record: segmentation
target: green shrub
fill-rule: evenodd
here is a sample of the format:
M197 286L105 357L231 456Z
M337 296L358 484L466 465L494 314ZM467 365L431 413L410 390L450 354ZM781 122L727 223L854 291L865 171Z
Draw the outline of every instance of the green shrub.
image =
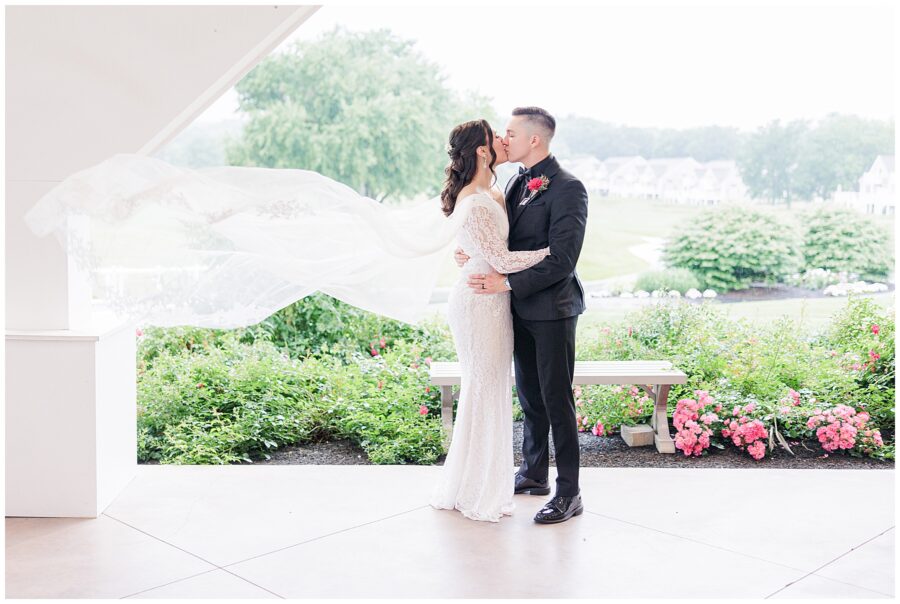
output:
M893 308L883 309L870 298L850 296L846 306L834 316L820 343L827 348L827 355L844 374L852 377L859 390L866 409L883 429L893 434L895 419L895 317Z
M241 330L240 335L241 340L248 343L258 340L264 340L287 350L293 358L302 358L309 355L332 354L342 354L357 351L362 352L383 350L382 339L387 343L397 340L417 343L434 354L436 359L455 358L452 342L446 345L449 334L446 327L435 321L426 321L420 326L408 324L357 308L322 293L314 293L278 311L260 323Z
M701 289L702 285L700 281L690 270L682 268L674 268L665 270L649 271L641 274L638 278L635 285L635 290L643 290L649 292L656 290L666 290L677 291L683 294L692 289Z
M704 286L720 291L744 289L756 280L771 283L780 282L783 277L798 270L801 260L798 239L790 225L783 224L767 213L739 204L705 211L698 216L673 239L667 242L664 252L664 261L668 266L688 269L702 280Z
M144 461L155 459L165 463L228 463L262 456L281 445L309 440L316 431L318 414L315 401L305 387L306 382L301 364L264 342L248 345L232 342L220 348L211 348L200 354L196 350L162 351L150 367L139 374L137 394L138 406L139 460Z
M888 231L869 217L847 208L821 207L801 214L801 222L804 226L803 241L801 249L806 269L825 269L837 272L857 273L863 280L883 280L890 273L892 265L892 253L890 248Z
M893 320L890 312L883 311L869 299L851 303L835 321L832 331L825 341L809 340L788 317L762 327L754 326L744 319L733 321L714 303L688 304L683 301L665 299L627 315L623 322L579 334L578 360L668 360L688 375L687 384L672 386L668 400L668 411L670 415L681 398L695 398L695 390L705 390L725 400L757 401L764 411L772 414L790 390L801 391L823 406L850 405L867 411L887 441L892 437L894 418L893 357ZM648 421L652 410L643 398L645 393L632 387L587 386L580 389L579 426L589 431L599 420L608 434L625 424ZM859 371L846 364L837 350L882 351L881 357L871 362L877 371ZM877 323L880 339L875 342L870 328ZM879 457L891 454L888 447L873 455Z
M218 341L219 346L163 349L149 367L139 372L138 393L139 460L158 460L163 463L215 464L252 461L270 457L269 453L280 446L334 438L347 439L363 448L374 463L433 463L442 452L439 392L429 386L428 360L419 344L397 340L374 355L355 351L342 355L294 359L267 340L243 345L234 334Z

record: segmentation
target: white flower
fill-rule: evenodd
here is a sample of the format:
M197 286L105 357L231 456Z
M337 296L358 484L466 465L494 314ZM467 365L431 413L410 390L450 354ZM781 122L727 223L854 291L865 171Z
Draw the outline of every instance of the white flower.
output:
M715 291L711 289L706 289L702 294L704 298L715 298L717 295Z
M686 297L690 299L694 299L702 297L702 295L700 291L695 288L691 288L685 293L685 297Z
M649 292L648 292L644 290L639 290L634 293L635 297L640 298L646 298L650 296Z
M681 297L681 293L676 290L672 290L668 292L668 296L672 298L679 298Z

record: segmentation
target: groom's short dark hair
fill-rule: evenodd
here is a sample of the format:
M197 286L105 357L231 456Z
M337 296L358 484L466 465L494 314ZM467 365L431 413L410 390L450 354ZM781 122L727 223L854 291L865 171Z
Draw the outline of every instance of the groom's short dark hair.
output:
M555 134L556 121L550 113L539 107L529 106L531 107L518 107L512 110L512 116L524 116L530 122L546 130L548 142Z

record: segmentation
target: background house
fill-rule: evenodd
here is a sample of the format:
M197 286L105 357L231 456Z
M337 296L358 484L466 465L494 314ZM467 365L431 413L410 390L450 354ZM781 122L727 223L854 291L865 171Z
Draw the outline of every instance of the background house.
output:
M878 155L872 165L859 179L859 191L837 191L831 200L836 204L854 209L862 213L870 214L895 215L895 171L894 167L895 157L891 155Z
M640 156L611 157L602 161L592 155L563 160L566 168L582 180L590 193L605 196L646 198L682 203L708 205L731 201L741 201L747 199L747 191L735 160L719 160L702 163L691 157L645 159Z

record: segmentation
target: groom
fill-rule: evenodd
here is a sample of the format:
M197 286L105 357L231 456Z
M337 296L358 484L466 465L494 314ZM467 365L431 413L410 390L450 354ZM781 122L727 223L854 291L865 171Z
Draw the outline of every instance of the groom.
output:
M579 469L579 446L573 389L575 331L578 317L585 309L583 289L575 268L582 247L587 219L588 198L584 184L560 166L548 149L555 130L555 119L546 111L537 107L514 108L503 141L510 162L521 162L520 174L508 183L505 194L509 224L509 251L533 250L549 246L551 255L529 269L507 275L495 273L471 275L467 283L478 294L494 294L510 290L514 331L514 354L516 385L524 416L523 462L515 476L515 494L549 495L549 430L553 434L557 472L555 496L534 516L535 523L560 523L583 511L578 481ZM469 258L459 248L456 253L457 265L462 266Z

